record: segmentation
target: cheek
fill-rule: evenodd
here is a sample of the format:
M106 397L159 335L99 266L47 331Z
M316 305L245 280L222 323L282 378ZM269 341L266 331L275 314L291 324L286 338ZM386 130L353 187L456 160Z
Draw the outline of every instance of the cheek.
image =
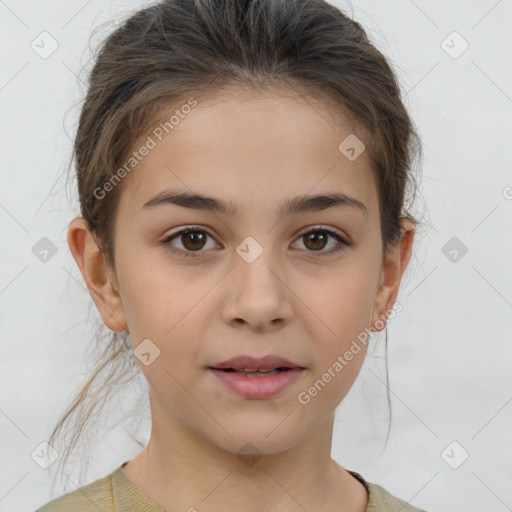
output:
M328 280L319 288L314 288L314 293L309 295L306 303L314 314L308 311L308 316L312 320L307 324L311 339L316 341L315 362L311 384L316 387L311 392L322 396L321 401L335 407L345 396L356 379L363 364L366 353L368 336L366 329L370 328L370 319L373 303L375 282L370 268L362 266L358 268L352 267L350 272L343 270Z
M370 325L370 318L375 298L375 280L371 269L367 267L359 269L355 268L341 270L338 274L334 273L319 286L312 287L313 292L307 294L307 298L304 302L309 306L318 328L317 337L320 332L323 339L349 340Z
M178 266L172 267L159 257L158 261L147 256L138 258L132 252L128 258L120 258L118 265L119 278L122 285L122 301L132 339L143 337L167 338L175 331L183 328L183 321L188 315L193 314L194 308L204 295L208 287L208 283L198 279L192 279Z
M200 340L205 339L204 330L207 323L203 317L205 307L208 307L208 298L204 295L214 284L214 280L191 279L178 270L160 265L160 272L154 271L154 265L146 264L131 267L124 266L122 277L123 304L134 349L145 339L151 340L161 353L151 366L140 365L143 372L150 381L154 381L155 385L170 378L165 369L169 370L181 382L180 375L184 377L193 369L192 365L201 364L201 351ZM190 361L189 365L183 362Z
M155 345L148 345L159 354L150 365L143 364L141 359L138 363L140 369L151 387L160 396L175 397L171 401L183 407L188 403L183 387L199 369L202 359L202 349L201 341L204 337L200 324L197 320L197 308L193 308L198 299L192 293L186 296L182 293L160 293L156 290L150 290L147 295L131 299L128 323L135 352L140 354L143 350L137 350L138 345L144 340L149 339Z

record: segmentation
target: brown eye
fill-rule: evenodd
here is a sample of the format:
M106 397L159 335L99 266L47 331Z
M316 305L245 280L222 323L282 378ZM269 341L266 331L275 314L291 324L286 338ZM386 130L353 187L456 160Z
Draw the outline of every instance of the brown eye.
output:
M167 250L185 257L191 256L195 257L200 255L203 249L207 246L208 238L215 239L207 232L197 228L189 227L175 233L166 238L162 243ZM313 256L327 256L342 251L352 244L346 241L336 232L332 230L323 228L322 229L316 228L299 236L298 240L303 242L307 252L312 253ZM329 239L333 239L335 242L329 250L324 250L329 244ZM176 248L174 241L181 243L182 248Z
M184 247L188 250L194 251L202 249L206 242L206 237L204 233L199 231L190 231L192 232L182 233L181 235L181 239Z
M323 249L326 245L327 241L329 237L328 235L326 236L325 232L319 231L314 231L316 232L311 232L305 235L303 235L303 239L306 241L305 244L307 247L313 250L319 250Z
M193 257L198 256L203 252L207 252L202 250L207 246L208 238L213 239L213 237L207 232L197 228L186 228L171 235L162 242L165 248L171 252L178 254L185 257L191 256ZM179 242L182 248L174 246Z
M312 253L317 253L312 256L327 256L342 251L352 245L346 241L337 233L329 229L323 228L315 228L299 236L298 240L302 242L305 247L307 252ZM329 239L332 239L338 243L334 243L329 250L323 250L328 244Z

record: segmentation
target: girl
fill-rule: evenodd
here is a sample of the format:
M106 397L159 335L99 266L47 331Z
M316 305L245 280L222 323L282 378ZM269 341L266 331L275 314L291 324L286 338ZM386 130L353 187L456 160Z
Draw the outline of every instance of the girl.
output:
M105 325L115 333L100 366L51 436L82 406L98 372L108 365L134 361L148 383L152 425L150 441L135 459L125 461L110 474L44 505L38 512L75 511L236 511L410 512L419 510L356 473L341 467L330 456L335 409L349 391L363 365L370 331L381 331L395 311L400 282L409 261L417 220L403 210L413 159L422 153L419 138L402 102L396 78L384 56L370 42L361 26L324 0L166 0L139 10L105 40L95 61L74 144L81 214L69 224L68 244ZM76 429L85 427L80 417Z

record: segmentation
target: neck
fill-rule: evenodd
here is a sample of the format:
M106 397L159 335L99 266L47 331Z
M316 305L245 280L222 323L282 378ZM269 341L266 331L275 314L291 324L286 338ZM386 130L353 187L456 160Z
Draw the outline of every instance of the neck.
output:
M330 458L334 413L315 432L301 443L278 453L244 455L228 451L187 429L185 425L176 420L170 425L167 416L165 429L159 428L160 423L153 418L152 436L146 448L123 468L128 479L155 502L167 510L198 510L205 512L220 510L224 512L259 512L263 510L285 512L303 512L307 510L322 510L326 512L362 512L366 509L367 495L363 485Z

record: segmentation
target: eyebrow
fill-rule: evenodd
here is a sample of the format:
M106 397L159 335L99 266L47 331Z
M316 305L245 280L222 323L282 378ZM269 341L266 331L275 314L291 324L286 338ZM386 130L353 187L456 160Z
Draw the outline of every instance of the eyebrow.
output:
M368 218L368 213L366 207L363 202L355 198L342 193L330 193L332 194L310 195L304 195L283 201L278 210L278 216L283 217L294 214L326 210L341 207L350 207L362 213ZM162 192L144 204L142 209L150 209L161 205L170 204L185 208L208 211L217 212L230 216L235 216L239 213L235 202L226 202L220 199L194 193L174 191L171 190Z

